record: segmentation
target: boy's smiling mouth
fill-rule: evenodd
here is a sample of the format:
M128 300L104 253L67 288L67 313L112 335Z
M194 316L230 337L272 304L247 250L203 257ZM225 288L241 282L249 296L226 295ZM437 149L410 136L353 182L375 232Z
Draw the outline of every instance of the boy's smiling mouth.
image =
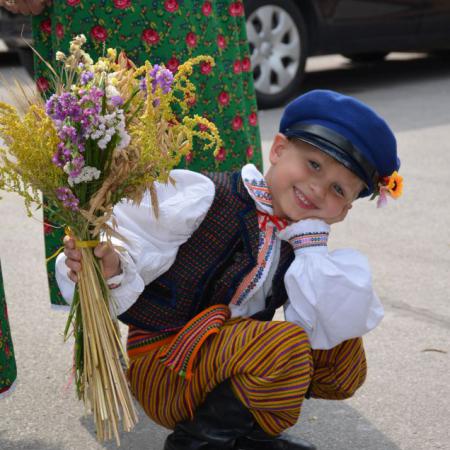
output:
M294 188L294 192L297 203L302 209L317 209L317 206L310 201L304 194L302 191L295 187Z

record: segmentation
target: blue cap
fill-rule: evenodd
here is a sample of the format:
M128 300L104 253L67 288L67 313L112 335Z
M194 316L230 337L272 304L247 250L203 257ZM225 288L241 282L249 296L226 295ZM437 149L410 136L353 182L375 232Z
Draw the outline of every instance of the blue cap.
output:
M296 98L286 106L281 119L279 131L288 137L302 140L320 149L338 161L362 179L367 186L360 194L360 198L372 194L378 183L380 177L389 176L400 167L400 161L397 156L396 138L387 123L376 112L360 101L352 97L328 90L313 90Z

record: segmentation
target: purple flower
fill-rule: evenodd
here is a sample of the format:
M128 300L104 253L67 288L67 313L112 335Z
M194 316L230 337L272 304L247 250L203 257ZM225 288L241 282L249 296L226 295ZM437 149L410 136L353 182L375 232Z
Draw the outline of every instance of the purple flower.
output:
M74 178L78 176L81 172L83 167L84 167L85 163L84 157L81 155L77 155L70 161L69 168L69 176L70 178Z
M140 79L139 84L139 88L140 90L145 92L147 91L146 78L144 77Z
M81 83L82 85L86 85L92 80L94 76L92 72L88 71L84 71L86 72L82 72L81 77Z
M63 140L68 140L75 141L77 138L77 131L75 127L68 125L63 125L60 130L58 134L59 138Z
M53 94L50 98L46 103L46 112L53 120L58 121L63 121L67 119L71 119L76 122L80 120L82 114L82 110L77 98L74 94L67 92L60 95Z
M57 166L63 168L66 163L70 161L70 157L71 153L70 149L67 148L63 142L60 142L57 147L57 151L55 153L52 158L52 162Z
M173 75L171 71L160 66L156 64L153 68L150 73L150 77L152 78L152 94L156 91L157 87L159 86L164 94L170 92L173 82Z
M63 206L70 209L74 211L78 211L79 209L79 200L72 192L69 188L65 187L60 187L56 189L56 195L59 200L63 202Z
M114 96L113 95L110 99L112 105L116 107L123 105L124 102L122 97L118 95Z

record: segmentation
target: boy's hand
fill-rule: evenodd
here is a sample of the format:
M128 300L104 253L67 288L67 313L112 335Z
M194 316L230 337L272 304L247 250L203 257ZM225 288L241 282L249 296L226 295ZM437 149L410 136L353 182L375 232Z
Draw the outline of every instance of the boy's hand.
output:
M94 250L94 255L102 261L103 271L103 276L107 279L112 277L121 273L120 262L119 256L112 246L107 243L100 243ZM73 282L78 282L78 275L81 270L81 251L76 248L74 239L67 235L64 239L64 253L66 256L66 264L69 269L68 276Z
M342 211L337 217L326 219L323 220L330 225L343 221L347 215L349 210L352 208L352 204L349 204L345 206Z

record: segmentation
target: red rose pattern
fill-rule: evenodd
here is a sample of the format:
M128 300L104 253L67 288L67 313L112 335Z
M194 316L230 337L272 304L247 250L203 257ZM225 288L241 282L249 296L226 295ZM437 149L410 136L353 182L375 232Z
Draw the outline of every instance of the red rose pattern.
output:
M145 29L142 33L142 40L146 42L147 44L154 45L158 43L160 39L158 32L152 29Z
M221 147L218 151L217 155L215 157L216 160L219 161L224 161L226 157L226 151L224 147Z
M186 36L186 42L189 47L195 47L197 44L197 37L194 32L189 32Z
M246 155L248 159L249 159L253 158L254 152L254 151L252 146L248 146L246 150Z
M248 117L248 118L250 125L255 126L256 126L258 121L257 114L254 112L252 112Z
M45 33L46 34L51 34L51 21L52 20L48 19L41 22L40 27L41 31Z
M91 29L91 35L93 39L100 42L104 42L107 39L108 35L107 30L101 26L99 25L95 26Z
M230 100L230 97L228 93L224 91L223 91L219 94L218 99L219 103L224 106L228 105Z
M115 8L120 9L125 9L131 6L131 0L114 0L114 4Z
M176 72L180 63L178 59L175 57L171 57L173 58L169 59L166 65L167 68L174 73Z
M36 85L39 92L44 92L48 90L49 88L49 84L48 80L44 77L39 77L36 81Z
M212 69L212 67L210 63L208 62L202 62L200 66L200 70L202 74L206 75L210 73Z
M250 72L251 70L251 62L250 58L246 57L242 59L241 63L241 67L243 72Z
M187 105L190 107L194 106L196 103L196 99L195 95L191 95L187 97L186 100Z
M60 23L59 22L56 26L56 35L58 39L62 39L64 36L64 29L62 24Z
M171 13L177 11L179 7L178 2L175 0L167 0L164 2L164 6L166 10L166 11L171 12Z
M205 16L210 16L212 12L212 5L210 1L205 1L202 6L202 14Z
M186 163L189 164L193 159L193 153L192 151L188 153L185 157Z
M44 222L44 233L47 234L52 233L53 231L53 226L49 223L45 221Z
M217 38L217 44L219 48L224 49L225 49L226 45L226 41L224 36L222 35L218 35Z
M80 0L67 0L67 4L70 6L75 6L79 4L80 2Z
M236 60L233 65L233 72L236 74L238 74L242 72L242 67L241 62L240 60Z
M236 131L242 128L243 122L242 118L239 116L235 116L232 121L232 127L234 131Z
M230 15L235 17L244 15L244 7L242 3L240 2L234 2L230 5L229 10Z

